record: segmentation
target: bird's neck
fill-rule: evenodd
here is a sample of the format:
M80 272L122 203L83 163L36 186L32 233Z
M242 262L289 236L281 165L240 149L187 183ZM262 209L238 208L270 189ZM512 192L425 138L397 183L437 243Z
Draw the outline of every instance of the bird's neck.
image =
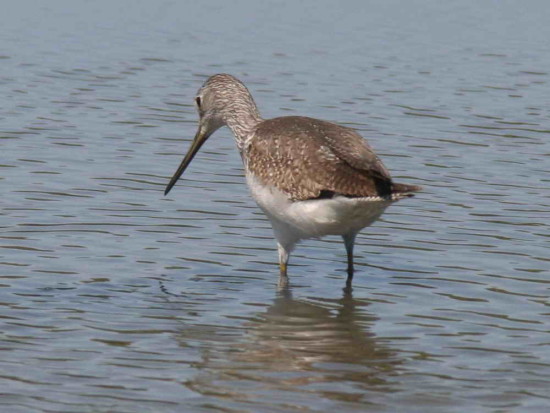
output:
M239 151L242 151L245 141L253 132L258 124L263 120L260 115L260 114L253 100L246 102L237 102L232 109L228 113L224 120L227 127L229 127L234 134Z

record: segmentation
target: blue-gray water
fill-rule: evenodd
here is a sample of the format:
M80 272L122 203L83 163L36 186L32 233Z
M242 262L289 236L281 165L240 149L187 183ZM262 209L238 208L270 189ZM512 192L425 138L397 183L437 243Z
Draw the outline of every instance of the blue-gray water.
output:
M550 407L549 269L550 265L550 5L545 1L432 1L327 2L99 1L6 2L0 14L0 411L12 412L448 412L543 412ZM397 180L425 186L421 194L390 207L381 219L357 238L357 271L352 294L344 293L345 251L339 238L305 242L296 250L290 265L291 287L277 291L277 255L269 224L248 194L230 131L223 129L212 137L168 198L162 193L195 133L197 117L192 98L206 77L219 71L234 74L248 85L265 117L298 114L327 119L357 128L374 146Z

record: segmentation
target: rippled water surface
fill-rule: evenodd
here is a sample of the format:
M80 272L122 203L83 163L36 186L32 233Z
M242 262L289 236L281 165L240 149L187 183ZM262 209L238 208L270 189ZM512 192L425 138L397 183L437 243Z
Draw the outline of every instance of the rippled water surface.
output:
M550 407L549 251L550 189L550 6L544 1L521 2L435 1L417 2L196 2L94 1L12 2L0 15L0 327L0 410L8 412L381 412L543 412ZM356 248L357 270L353 291L344 291L345 252L340 238L304 241L292 256L289 289L277 290L277 256L270 226L247 192L240 159L228 129L215 133L168 198L162 193L195 133L197 117L192 98L206 77L217 72L233 73L248 85L265 117L299 114L331 120L356 128L372 143L397 180L425 186L421 194L390 207L379 221L359 235Z

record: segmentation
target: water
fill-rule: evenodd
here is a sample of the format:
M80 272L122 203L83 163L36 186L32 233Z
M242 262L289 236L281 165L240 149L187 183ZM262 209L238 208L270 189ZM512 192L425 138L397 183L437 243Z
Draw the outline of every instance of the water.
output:
M345 7L334 2L25 2L3 8L0 35L0 186L0 301L1 305L0 410L12 412L329 412L465 412L542 412L550 406L549 265L550 171L548 5L543 0L522 4L510 1L348 2ZM357 271L352 292L344 291L345 251L339 238L304 242L291 258L289 290L277 291L276 249L268 223L247 193L240 161L229 131L221 130L210 140L168 198L161 194L195 133L197 117L192 98L206 77L217 72L233 73L248 85L265 117L302 113L356 127L373 144L397 179L426 187L417 197L391 206L379 221L359 236L356 249Z

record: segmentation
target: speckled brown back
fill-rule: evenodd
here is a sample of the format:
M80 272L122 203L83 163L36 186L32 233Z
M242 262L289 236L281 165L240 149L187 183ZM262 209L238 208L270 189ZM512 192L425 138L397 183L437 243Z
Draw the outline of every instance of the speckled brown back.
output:
M262 183L272 185L286 193L294 200L305 200L319 197L323 191L330 191L344 195L362 197L387 197L392 195L392 182L388 171L365 140L352 129L328 122L306 117L291 116L271 119L259 123L251 140L246 148L247 167Z

